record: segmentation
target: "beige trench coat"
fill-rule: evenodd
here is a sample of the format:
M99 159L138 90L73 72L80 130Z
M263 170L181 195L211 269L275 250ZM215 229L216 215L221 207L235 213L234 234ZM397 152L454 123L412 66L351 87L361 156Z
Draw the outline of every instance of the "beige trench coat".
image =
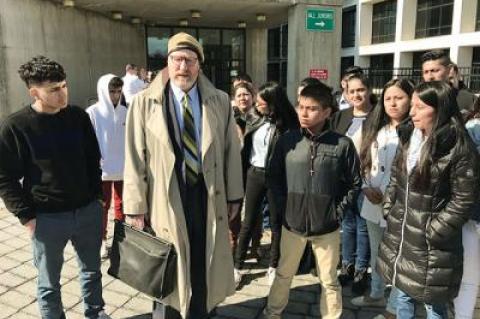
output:
M175 157L172 144L169 137L166 120L163 110L164 89L169 75L162 71L147 89L135 96L129 108L126 125L126 145L123 198L124 202L124 212L131 215L144 214L150 219L152 226L157 235L173 243L178 254L177 273L177 283L173 293L161 301L179 311L184 319L188 312L191 294L190 275L190 250L186 224L177 179L174 168ZM243 198L243 190L240 153L240 144L228 95L216 89L204 75L200 74L197 83L202 100L202 166L207 193L207 224L206 255L207 311L210 311L227 297L235 292L233 276L233 264L228 234L227 202Z

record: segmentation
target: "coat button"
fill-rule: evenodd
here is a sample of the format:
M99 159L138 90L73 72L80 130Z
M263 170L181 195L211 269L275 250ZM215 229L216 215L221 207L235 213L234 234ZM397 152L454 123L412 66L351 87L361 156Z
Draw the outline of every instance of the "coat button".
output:
M223 217L221 216L219 216L218 219L219 221L223 221Z
M222 193L218 190L216 190L215 193L217 196L221 194Z

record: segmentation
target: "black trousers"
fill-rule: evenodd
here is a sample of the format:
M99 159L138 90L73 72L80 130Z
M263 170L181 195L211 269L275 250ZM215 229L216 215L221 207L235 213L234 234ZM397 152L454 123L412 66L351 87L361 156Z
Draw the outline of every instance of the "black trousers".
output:
M184 204L184 209L187 226L190 245L190 274L192 293L187 319L203 319L210 318L206 308L207 296L206 273L206 231L207 209L207 193L204 182L203 175L200 176L196 184L192 186L187 185L186 190L186 201ZM155 302L153 308L152 319L181 319L180 314L174 309L168 306Z
M271 203L273 199L271 192L266 187L265 171L264 169L251 166L247 172L247 176L245 198L245 215L239 235L239 240L235 256L235 268L242 269L246 256L248 248L257 221L263 210L261 209L263 200L266 196L269 203ZM269 266L275 268L277 267L279 258L280 238L281 232L281 222L276 213L270 208L270 222L272 237Z

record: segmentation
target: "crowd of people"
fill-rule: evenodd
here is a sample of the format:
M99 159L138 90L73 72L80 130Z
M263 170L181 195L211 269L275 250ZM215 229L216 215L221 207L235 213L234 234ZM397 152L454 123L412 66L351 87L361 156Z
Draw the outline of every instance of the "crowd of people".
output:
M368 78L357 65L344 70L339 91L335 95L330 87L312 77L299 82L296 100L292 105L281 85L270 81L257 87L246 73L233 78L231 96L215 88L200 70L204 57L202 45L187 33L177 33L168 42L167 66L151 81L141 80L137 66L128 64L124 78L109 73L100 77L97 86L98 102L84 110L69 104L66 75L61 64L39 55L21 66L18 71L34 102L6 118L0 125L0 195L7 207L29 231L38 275L37 293L41 316L45 319L65 318L59 289L64 247L71 240L78 257L85 318L105 319L100 267L102 258L108 258L107 227L111 202L115 218L142 230L147 225L155 235L173 244L178 256L174 291L163 299L153 301L153 319L210 319L218 305L242 283L247 252L258 261L265 251L259 249L265 211L268 215L271 237L267 275L270 290L263 316L267 319L280 319L288 302L291 283L307 251L315 256L312 272L318 278L321 289L319 305L322 318L340 318L342 311L342 286L351 285L353 306L386 308L377 318L415 318L415 304L424 304L428 318L447 318L451 304L456 318L472 318L480 281L480 209L478 198L480 187L480 100L466 88L449 56L441 51L426 52L422 58L423 82L416 84L409 79L395 78L385 84L379 98L373 92Z

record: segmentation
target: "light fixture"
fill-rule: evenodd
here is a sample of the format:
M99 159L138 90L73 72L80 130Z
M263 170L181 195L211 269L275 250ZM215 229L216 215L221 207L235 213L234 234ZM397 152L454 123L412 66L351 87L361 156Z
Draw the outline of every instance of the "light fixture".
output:
M134 24L139 24L141 23L141 19L137 17L132 17L131 19L131 23Z
M201 17L201 12L198 10L191 10L191 17L195 19L197 19Z
M262 13L260 13L256 15L256 18L258 22L262 22L266 21L266 15Z
M184 18L179 20L179 25L182 26L187 26L189 25L189 21L186 19Z
M238 21L237 24L238 28L246 28L246 24L247 25L245 21Z
M66 7L74 7L75 5L75 1L73 0L63 0L63 6Z
M121 20L123 17L122 12L116 11L112 11L112 18L115 20Z

